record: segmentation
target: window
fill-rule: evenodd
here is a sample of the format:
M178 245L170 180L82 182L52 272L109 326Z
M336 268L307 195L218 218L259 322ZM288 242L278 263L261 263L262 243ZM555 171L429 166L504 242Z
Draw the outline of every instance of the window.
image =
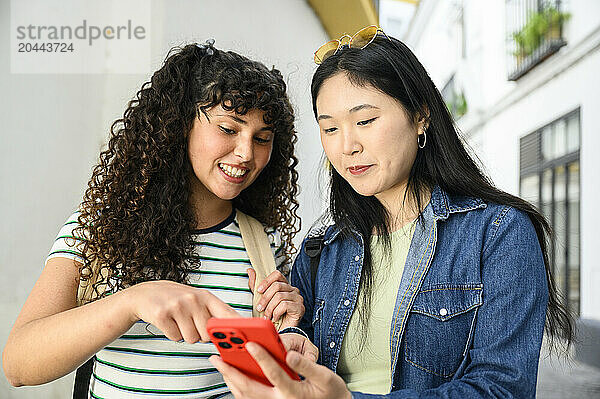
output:
M580 179L579 149L580 145L580 111L577 109L534 132L521 138L520 143L520 196L535 205L549 221L554 231L555 239L550 249L550 259L558 288L566 301L565 305L575 314L579 316L580 288Z

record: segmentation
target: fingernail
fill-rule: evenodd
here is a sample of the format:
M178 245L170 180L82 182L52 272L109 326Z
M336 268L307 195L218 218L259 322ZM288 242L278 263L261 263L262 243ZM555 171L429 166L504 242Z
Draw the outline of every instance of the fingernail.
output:
M261 284L257 289L259 293L263 293L264 287L265 286Z
M260 313L263 309L263 306L259 304L257 305L257 309Z

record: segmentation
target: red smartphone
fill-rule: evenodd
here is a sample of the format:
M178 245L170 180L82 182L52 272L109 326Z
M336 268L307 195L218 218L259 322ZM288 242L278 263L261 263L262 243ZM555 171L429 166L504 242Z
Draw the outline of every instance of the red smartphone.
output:
M254 342L259 344L267 350L292 379L300 380L299 375L290 369L285 362L286 351L275 328L271 321L261 318L251 317L253 318L210 318L207 323L207 329L211 340L217 348L223 360L227 363L235 367L248 376L268 386L273 386L263 373L260 367L245 349L246 342Z

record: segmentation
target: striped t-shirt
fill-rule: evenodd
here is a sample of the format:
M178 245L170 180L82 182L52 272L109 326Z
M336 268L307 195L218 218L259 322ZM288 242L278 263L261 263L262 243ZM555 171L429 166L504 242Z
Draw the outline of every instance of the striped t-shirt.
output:
M140 320L133 325L126 333L101 350L95 355L89 398L117 398L217 398L232 397L221 375L208 361L208 357L218 352L212 343L195 343L175 342L166 338L162 332L152 325ZM244 317L250 317L252 313L252 294L248 287L248 276L246 270L251 265L242 240L236 216L234 211L225 221L211 228L194 231L195 254L200 260L200 266L189 271L189 285L207 290L231 306ZM83 262L82 255L73 244L80 238L74 236L73 229L79 225L77 221L79 214L75 213L68 220L60 231L47 259L63 257ZM283 247L279 235L272 229L268 234L279 270L286 274Z

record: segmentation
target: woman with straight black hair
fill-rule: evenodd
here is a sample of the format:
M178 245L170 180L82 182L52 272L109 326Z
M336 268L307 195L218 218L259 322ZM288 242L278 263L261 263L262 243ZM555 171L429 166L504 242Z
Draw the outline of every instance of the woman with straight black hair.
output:
M291 367L307 378L301 382L291 381L260 347L249 346L277 389L271 390L256 385L217 359L213 359L236 397L367 397L373 394L394 398L535 398L538 363L544 328L552 343L570 343L574 334L573 320L561 304L549 262L548 243L551 236L549 224L532 205L495 187L468 153L438 90L417 58L402 42L389 37L376 27L366 27L355 35L325 44L314 55L319 64L312 81L313 110L320 127L321 140L329 163L330 206L326 221L313 229L305 240L291 274L291 283L300 289L306 310L300 325L319 349L319 366L294 353L287 356Z

